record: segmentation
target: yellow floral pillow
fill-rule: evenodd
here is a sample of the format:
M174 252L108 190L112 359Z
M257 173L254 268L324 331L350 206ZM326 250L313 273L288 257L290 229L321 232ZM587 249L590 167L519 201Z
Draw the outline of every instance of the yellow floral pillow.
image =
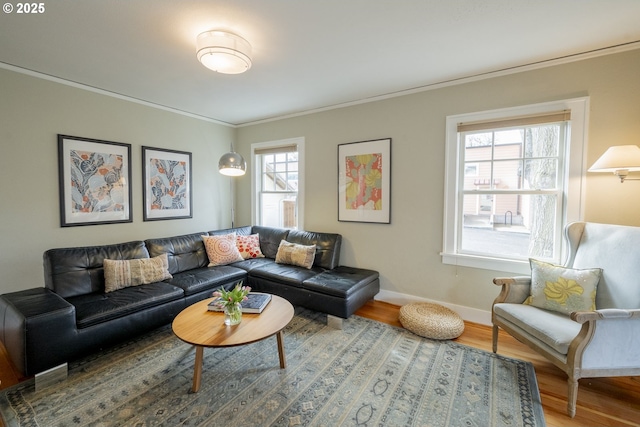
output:
M524 303L541 308L566 314L570 314L575 311L591 311L595 310L596 289L603 270L599 268L585 269L572 269L543 262L530 258L531 274L531 294Z

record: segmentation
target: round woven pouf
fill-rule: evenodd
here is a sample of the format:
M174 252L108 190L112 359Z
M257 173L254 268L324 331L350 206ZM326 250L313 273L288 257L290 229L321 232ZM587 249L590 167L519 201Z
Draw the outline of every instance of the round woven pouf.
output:
M421 302L419 303L412 303L402 306L399 313L399 320L403 327L416 334L423 337L440 340L444 340L456 338L460 336L464 330L464 323L461 317L455 312L443 306L432 303Z

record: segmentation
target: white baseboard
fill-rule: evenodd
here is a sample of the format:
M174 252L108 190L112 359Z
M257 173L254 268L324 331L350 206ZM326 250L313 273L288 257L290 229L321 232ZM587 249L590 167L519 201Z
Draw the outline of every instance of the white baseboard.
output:
M463 320L484 325L491 326L491 312L468 307L442 302L390 291L381 290L373 299L401 306L413 302L427 302L439 304L448 308L456 312L461 316Z

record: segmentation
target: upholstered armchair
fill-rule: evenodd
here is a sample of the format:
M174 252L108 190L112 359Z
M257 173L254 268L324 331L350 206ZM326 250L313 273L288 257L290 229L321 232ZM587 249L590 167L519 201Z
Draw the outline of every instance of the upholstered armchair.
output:
M578 222L566 226L565 233L569 254L563 267L545 265L532 261L532 275L493 279L494 283L503 287L492 308L493 336L493 351L497 352L498 330L501 328L545 357L568 375L568 398L567 411L570 417L575 417L579 378L640 375L640 227ZM581 303L593 304L593 306L573 311L572 307L580 307ZM557 282L549 278L555 274L560 276Z

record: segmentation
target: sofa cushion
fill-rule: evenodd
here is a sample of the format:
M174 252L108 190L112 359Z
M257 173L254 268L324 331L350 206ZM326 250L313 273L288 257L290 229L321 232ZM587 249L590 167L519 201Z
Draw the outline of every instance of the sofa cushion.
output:
M268 258L275 259L281 240L286 240L289 233L288 229L259 226L252 226L252 234L259 234L261 251Z
M312 267L315 257L316 245L304 245L287 242L286 240L282 240L279 247L275 260L275 263L293 265L303 267L309 269Z
M104 292L104 278L103 265L104 259L130 259L149 258L149 253L143 241L134 241L130 242L108 245L53 249L47 250L43 255L45 286L64 298L96 292Z
M245 270L231 266L218 266L213 268L207 267L187 271L175 274L172 279L168 280L167 282L184 290L185 297L191 295L204 291L215 289L230 282L238 282L246 279L247 275Z
M316 252L314 261L314 265L327 269L333 269L339 265L342 236L340 234L330 233L313 232L300 230L291 230L286 238L288 242L305 245L316 245Z
M537 307L570 315L573 311L595 311L596 288L600 279L602 270L598 268L584 269L573 269L555 265L533 259L530 259L531 271L531 295L524 303Z
M163 304L183 297L184 293L182 289L164 282L153 283L121 289L110 293L95 293L68 298L67 301L75 307L76 313L76 321L78 328L85 328L134 313L145 309Z
M208 267L224 265L243 260L236 245L236 234L234 233L224 235L206 236L202 236L209 261Z
M339 266L334 269L325 271L304 281L302 287L316 292L345 298L374 281L379 277L379 272L371 270L355 268L343 266Z
M255 278L264 279L276 283L293 286L300 287L304 281L320 273L324 270L316 266L309 269L302 267L284 264L278 264L272 261L272 262L263 264L252 269L249 273L250 278Z
M246 236L240 235L236 235L236 245L240 254L243 259L258 258L264 257L264 255L261 251L260 246L259 234L254 234Z
M104 259L105 292L110 292L127 287L157 282L172 278L171 274L168 271L168 261L167 254L163 254L156 257L130 260L118 260Z
M205 251L204 244L201 237L203 233L192 233L194 234L181 235L172 237L162 238L147 239L145 243L149 251L150 256L154 257L164 253L168 254L169 271L172 275L176 273L196 268L205 267L208 263L208 259Z
M231 266L242 269L250 273L253 269L264 267L265 265L269 265L275 263L274 259L264 257L262 258L251 258L238 262L231 264Z
M561 354L566 355L571 342L578 334L581 328L581 324L577 323L567 316L557 312L540 309L529 305L505 303L498 303L493 306L494 315L504 319L508 322L516 326L545 344L554 350Z

